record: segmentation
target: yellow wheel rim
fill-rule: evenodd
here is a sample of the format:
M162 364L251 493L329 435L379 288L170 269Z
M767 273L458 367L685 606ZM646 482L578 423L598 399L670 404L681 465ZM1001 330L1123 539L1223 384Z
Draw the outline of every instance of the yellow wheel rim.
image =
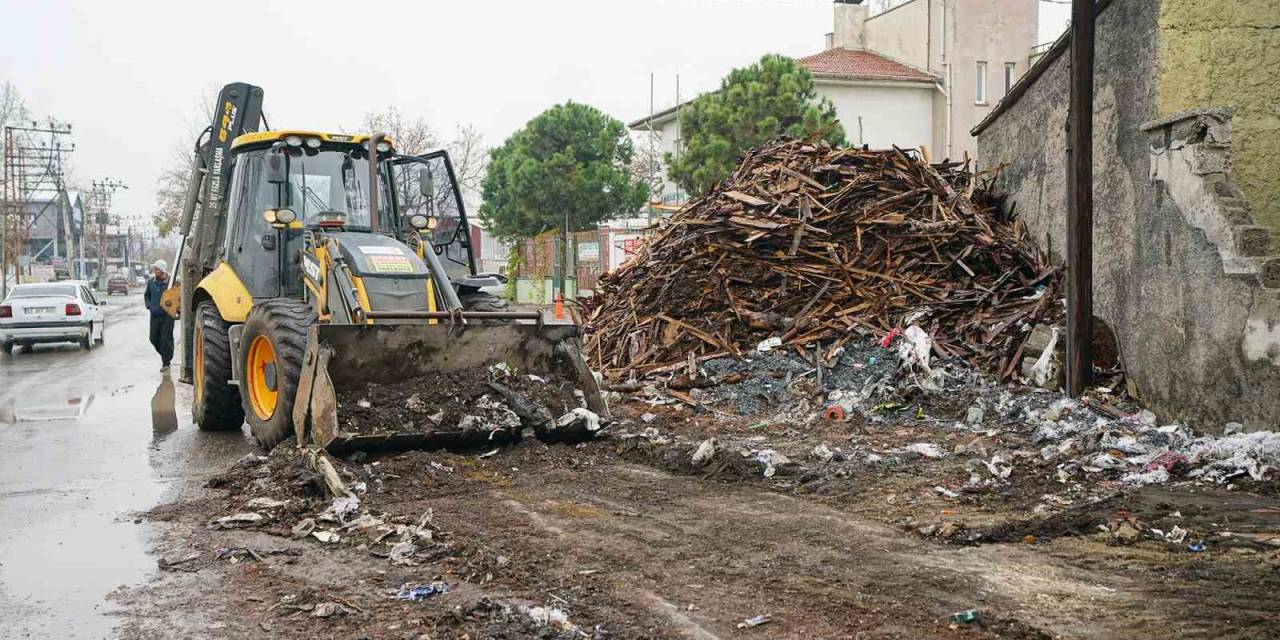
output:
M197 327L196 333L194 337L194 364L193 369L195 402L203 402L204 373L203 370L203 331Z
M271 342L264 336L255 336L250 344L247 358L245 376L251 407L258 418L264 421L272 417L277 407L278 393L276 358Z

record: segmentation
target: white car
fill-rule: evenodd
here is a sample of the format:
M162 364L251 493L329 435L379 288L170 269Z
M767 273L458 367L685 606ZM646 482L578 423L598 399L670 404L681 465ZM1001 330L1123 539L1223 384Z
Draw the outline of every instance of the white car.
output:
M8 296L0 304L0 346L6 354L11 354L15 346L26 346L29 351L32 344L42 343L77 342L86 350L91 349L94 343L102 344L105 336L105 316L102 307L105 302L99 301L86 284L78 281L22 284L12 287Z

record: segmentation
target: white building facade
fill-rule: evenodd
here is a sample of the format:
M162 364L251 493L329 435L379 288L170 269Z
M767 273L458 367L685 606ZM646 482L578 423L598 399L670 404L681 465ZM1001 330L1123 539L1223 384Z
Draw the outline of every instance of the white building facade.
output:
M832 32L827 34L823 51L796 60L813 74L817 93L833 103L849 144L886 148L893 146L918 149L933 161L976 157L976 142L968 133L1028 68L1036 43L1039 0L906 0L872 17L862 0L835 0ZM678 105L629 124L634 131L654 131L661 154L679 155L682 145ZM686 195L665 176L655 200L667 205L684 203Z

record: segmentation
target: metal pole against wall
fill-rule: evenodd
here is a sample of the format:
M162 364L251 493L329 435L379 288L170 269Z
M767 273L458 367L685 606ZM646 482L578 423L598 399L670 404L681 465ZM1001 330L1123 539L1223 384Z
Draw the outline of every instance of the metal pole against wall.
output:
M1092 198L1092 138L1094 51L1094 0L1072 0L1068 159L1067 278L1067 313L1066 378L1068 395L1078 398L1092 379L1092 281L1093 253L1092 243L1093 221Z

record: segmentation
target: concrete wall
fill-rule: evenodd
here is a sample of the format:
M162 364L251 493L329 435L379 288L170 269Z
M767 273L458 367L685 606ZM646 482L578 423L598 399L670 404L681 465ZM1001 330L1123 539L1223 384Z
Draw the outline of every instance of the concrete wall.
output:
M867 48L865 36L865 22L869 12L869 7L865 4L853 4L842 2L835 2L833 10L833 31L831 35L831 46L840 48L861 49Z
M888 148L894 145L905 148L912 148L931 144L933 138L932 121L932 98L936 90L932 85L920 83L898 83L839 81L817 78L815 82L818 94L830 99L844 128L847 140L852 144L867 144L874 148ZM861 118L861 140L859 139L860 125Z
M1013 62L1019 77L1027 71L1027 61L1030 50L1036 43L1038 23L1038 0L952 0L947 12L946 29L948 61L951 67L952 115L952 157L957 159L968 153L972 156L977 152L977 143L967 132L984 118L1004 95L1003 80L1004 63ZM986 101L980 104L976 99L977 61L986 61Z
M1237 242L1233 229L1249 221L1238 218L1247 208L1233 184L1229 156L1235 139L1219 125L1216 138L1192 116L1168 123L1150 123L1158 117L1157 92L1160 1L1156 0L1116 0L1098 16L1094 116L1095 314L1114 329L1131 386L1162 419L1182 419L1207 429L1221 428L1229 420L1254 428L1273 428L1280 420L1280 304L1277 299L1280 272ZM997 183L1032 232L1060 263L1065 245L1065 131L1068 95L1068 58L1057 54L1049 56L1046 71L978 136L981 166L1005 165Z
M865 31L866 48L910 65L923 69L931 69L937 72L937 67L931 67L929 56L930 43L927 35L930 24L929 6L932 1L936 12L941 0L911 0L867 19ZM939 28L934 31L941 33L939 18Z
M1252 205L1256 221L1280 232L1280 83L1275 78L1280 69L1280 4L1275 0L1164 0L1160 10L1159 85L1156 110L1162 116L1200 107L1228 106L1234 109L1232 150L1234 179Z

